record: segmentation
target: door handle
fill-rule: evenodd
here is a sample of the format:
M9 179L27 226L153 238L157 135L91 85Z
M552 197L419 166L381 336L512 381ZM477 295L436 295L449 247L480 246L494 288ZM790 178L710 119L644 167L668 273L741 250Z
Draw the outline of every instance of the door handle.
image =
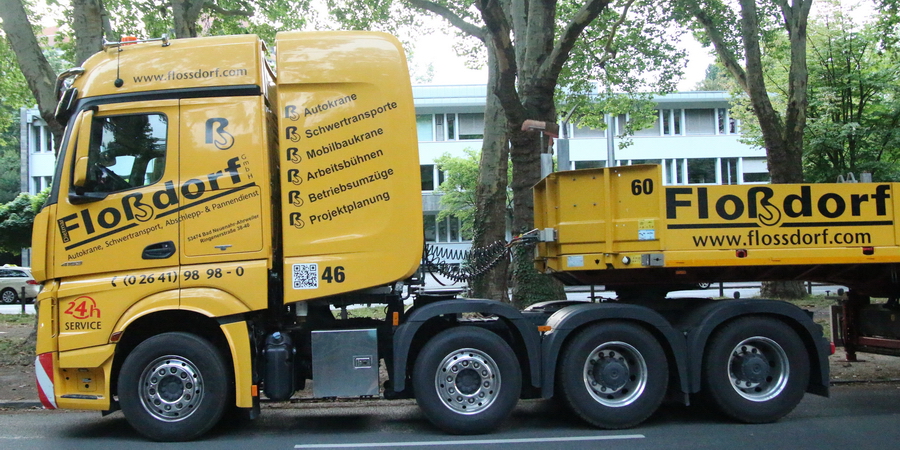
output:
M165 259L175 254L176 248L173 241L167 241L149 245L143 250L142 257L144 259Z

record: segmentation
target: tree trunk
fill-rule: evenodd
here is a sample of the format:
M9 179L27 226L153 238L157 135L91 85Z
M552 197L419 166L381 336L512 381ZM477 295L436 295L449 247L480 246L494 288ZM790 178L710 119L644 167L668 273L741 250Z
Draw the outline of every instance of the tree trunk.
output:
M37 102L41 117L45 120L57 143L61 140L64 129L55 119L54 115L57 102L57 94L55 88L56 74L43 53L34 34L21 0L0 0L0 17L5 34L16 56L19 67L26 79L29 87Z
M512 179L513 203L512 230L515 235L530 231L534 226L534 208L533 187L541 178L541 154L547 151L548 138L540 133L520 130L524 118L508 125L511 138L511 151L513 168ZM541 274L535 269L533 261L533 248L529 246L517 246L513 253L513 302L519 309L540 301L567 299L562 283L548 275ZM545 111L534 111L533 115L526 118L552 122L556 120L552 113ZM544 104L553 108L552 95Z
M795 0L791 2L776 2L781 11L784 26L789 38L791 47L791 62L788 79L787 107L782 118L772 105L765 84L760 43L761 32L756 0L740 0L740 25L746 68L741 66L738 57L724 39L728 30L723 28L723 22L715 20L711 11L704 9L700 3L687 0L684 4L700 25L705 29L707 36L712 42L719 60L729 71L750 99L754 113L759 123L767 155L767 161L772 183L799 183L803 181L802 164L803 136L806 123L808 70L806 60L807 20L812 0ZM774 298L801 298L806 295L801 282L791 281L763 282L761 295Z
M496 82L497 73L496 60L493 52L488 50L489 79L486 99L485 116L485 124L493 124L485 127L476 195L473 248L483 248L497 241L505 240L506 236L507 198L509 149L505 116L497 98L492 92L491 86ZM471 285L473 297L486 298L509 302L508 283L509 258L503 258L492 270L474 280Z
M102 49L104 33L104 20L106 12L100 0L72 0L73 9L72 26L74 33L77 38L75 41L76 53L76 66L80 66L89 57Z
M764 282L761 284L760 297L770 299L784 299L788 300L795 299L800 299L806 297L807 293L804 287L804 282L800 281L774 281L770 282Z
M172 0L171 4L174 24L175 38L189 38L198 36L197 27L197 22L204 3L202 0Z

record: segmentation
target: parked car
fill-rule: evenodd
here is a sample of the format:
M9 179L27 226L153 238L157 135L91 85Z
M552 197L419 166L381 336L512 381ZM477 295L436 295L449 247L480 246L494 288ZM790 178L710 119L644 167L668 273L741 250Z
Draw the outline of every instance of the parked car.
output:
M25 296L25 301L33 301L37 296L40 290L40 285L33 278L29 267L19 267L6 265L0 268L0 303L5 304L11 304L19 302L24 288Z

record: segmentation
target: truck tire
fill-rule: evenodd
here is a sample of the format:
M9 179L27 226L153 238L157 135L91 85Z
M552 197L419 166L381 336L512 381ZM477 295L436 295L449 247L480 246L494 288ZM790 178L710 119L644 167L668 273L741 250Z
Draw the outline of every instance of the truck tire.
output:
M138 345L126 358L118 377L118 396L121 408L128 422L134 429L147 438L160 441L186 441L199 437L217 423L226 409L231 387L230 374L218 350L207 340L189 333L174 332L161 334L150 338Z
M4 304L12 304L17 303L19 298L17 293L14 289L10 288L4 288L0 293L0 300Z
M656 411L665 396L668 380L668 367L665 353L657 340L648 332L639 326L627 323L603 323L588 327L578 333L565 348L558 366L558 379L560 392L567 405L584 420L599 428L614 429L633 427L644 421Z
M430 340L418 355L413 372L413 384L416 400L428 419L437 427L451 434L476 434L488 432L494 429L511 413L520 396L522 379L521 369L514 351L503 339L491 332L477 327L463 326L443 331Z
M704 397L716 408L729 417L745 423L763 423L776 421L793 410L802 398L809 381L809 359L802 341L794 330L782 322L775 319L762 317L748 317L738 319L726 325L715 333L708 344L703 366L702 379Z

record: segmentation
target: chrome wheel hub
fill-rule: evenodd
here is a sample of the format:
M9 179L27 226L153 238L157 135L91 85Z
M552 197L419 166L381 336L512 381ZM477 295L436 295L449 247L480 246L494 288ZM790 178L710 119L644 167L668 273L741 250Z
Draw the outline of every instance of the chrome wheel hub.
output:
M146 367L141 376L141 383L139 387L141 402L147 412L157 419L166 422L176 422L184 419L194 412L202 401L203 393L203 381L199 370L191 361L179 356L165 356L156 359Z

